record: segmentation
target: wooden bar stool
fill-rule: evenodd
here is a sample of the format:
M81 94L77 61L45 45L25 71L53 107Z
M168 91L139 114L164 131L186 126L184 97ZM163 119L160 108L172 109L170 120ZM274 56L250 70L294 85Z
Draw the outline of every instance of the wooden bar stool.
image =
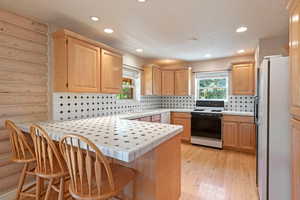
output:
M136 171L130 168L115 164L109 164L107 159L96 146L96 145L83 136L71 134L73 135L67 135L62 138L60 142L60 149L67 164L71 179L69 187L69 192L74 199L95 200L103 200L115 197L122 193L125 186L135 179L136 175ZM133 199L134 197L134 190L133 188Z
M45 179L49 180L49 182L45 196L45 200L49 199L51 190L53 190L58 193L58 199L61 200L65 198L64 193L65 180L68 174L68 171L64 161L58 149L52 140L45 131L40 126L34 125L30 128L30 130L34 145L35 153L37 164L35 172L38 180L37 183L38 184L37 188L40 188L40 183L41 179Z
M16 198L17 200L21 198L22 196L29 197L36 197L36 194L35 194L29 192L35 185L35 183L30 185L26 188L23 189L24 184L25 180L29 174L30 175L35 176L35 164L36 160L34 155L33 150L29 144L27 139L24 134L12 121L6 119L5 124L6 129L8 129L9 133L12 155L11 159L13 162L20 163L24 164L24 165L19 181L16 194Z

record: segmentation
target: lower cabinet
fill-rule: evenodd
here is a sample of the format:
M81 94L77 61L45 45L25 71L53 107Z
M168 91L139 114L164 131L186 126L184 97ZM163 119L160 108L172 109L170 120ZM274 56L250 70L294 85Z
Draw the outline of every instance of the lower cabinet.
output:
M223 119L223 125L222 129L223 139L223 147L224 149L228 149L245 152L251 153L255 153L256 151L256 128L254 123L254 119L253 117L243 116L224 116Z
M191 115L190 113L172 112L171 115L171 123L177 125L182 125L184 130L183 131L181 135L181 140L188 142L190 142L191 138Z

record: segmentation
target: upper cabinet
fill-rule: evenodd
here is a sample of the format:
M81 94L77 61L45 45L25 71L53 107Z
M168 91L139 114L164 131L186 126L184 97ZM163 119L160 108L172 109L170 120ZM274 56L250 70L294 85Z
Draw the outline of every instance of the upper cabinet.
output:
M175 88L174 90L175 84L175 72L173 71L169 71L163 70L162 73L162 96L171 96L175 94Z
M118 94L121 92L122 72L122 56L106 50L102 50L101 55L101 92L104 93Z
M94 46L73 38L68 38L67 46L68 54L67 58L68 68L68 77L67 86L70 91L79 92L99 92L99 87L100 81L99 83L100 71L100 48Z
M292 115L299 116L300 118L300 83L299 85L300 79L300 48L299 44L300 38L300 6L300 2L296 0L292 1L291 0L289 4L290 20L290 25L289 29L290 37L290 54L290 73L291 101L291 108L290 110Z
M235 95L254 95L255 91L255 82L254 67L253 63L242 63L238 64L233 64L232 69L232 94Z
M144 67L143 77L142 84L143 82L142 93L144 95L155 95L160 96L161 94L161 87L162 83L161 72L160 68L158 66L150 65L152 66L148 66Z
M86 38L80 35L67 30L63 30L53 33L54 52L54 57L53 88L55 92L79 92L106 93L115 94L120 92L122 81L122 55L108 46Z
M182 68L180 69L165 69L155 65L144 66L144 69L142 83L142 94L145 95L171 96L186 96L191 94L191 69Z
M191 94L191 70L189 69L182 69L184 70L179 70L175 71L175 95L178 96L186 96Z

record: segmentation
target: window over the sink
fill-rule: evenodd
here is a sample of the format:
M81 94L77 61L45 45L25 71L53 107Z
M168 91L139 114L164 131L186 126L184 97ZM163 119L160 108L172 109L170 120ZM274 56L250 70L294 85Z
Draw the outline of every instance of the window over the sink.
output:
M123 72L122 89L120 94L117 94L117 99L122 100L139 100L140 92L139 94L140 88L140 73L138 70L132 69L126 66L123 67Z
M117 99L133 99L134 97L134 80L129 78L123 78L122 83L122 87L121 94L119 94L117 95Z
M195 86L196 92L196 98L200 100L227 100L228 96L228 92L229 88L228 83L228 72L204 72L200 73L197 73L196 76L196 88Z

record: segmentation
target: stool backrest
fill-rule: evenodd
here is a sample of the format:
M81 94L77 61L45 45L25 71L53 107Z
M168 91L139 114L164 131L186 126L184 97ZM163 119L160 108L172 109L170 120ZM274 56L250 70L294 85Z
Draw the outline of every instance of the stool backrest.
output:
M53 141L48 135L45 130L41 127L37 125L33 125L30 129L31 135L34 145L35 152L35 156L37 161L36 173L45 175L45 176L49 175L49 176L62 174L66 172L67 170L64 164L64 161L62 157L58 148Z
M6 128L9 132L9 136L11 145L11 149L13 156L12 155L12 160L16 162L30 162L34 160L35 160L35 156L33 152L33 150L30 146L28 142L28 140L24 134L12 121L8 120L5 121L5 126Z
M106 199L105 197L109 196L115 189L115 187L111 169L107 159L96 146L91 141L84 137L79 135L71 134L73 135L67 135L62 138L60 142L60 149L67 164L67 165L71 179L70 191L73 197L75 196L79 198L89 198ZM109 180L105 183L103 183L103 177L106 177L105 180ZM103 188L105 185L106 189Z

